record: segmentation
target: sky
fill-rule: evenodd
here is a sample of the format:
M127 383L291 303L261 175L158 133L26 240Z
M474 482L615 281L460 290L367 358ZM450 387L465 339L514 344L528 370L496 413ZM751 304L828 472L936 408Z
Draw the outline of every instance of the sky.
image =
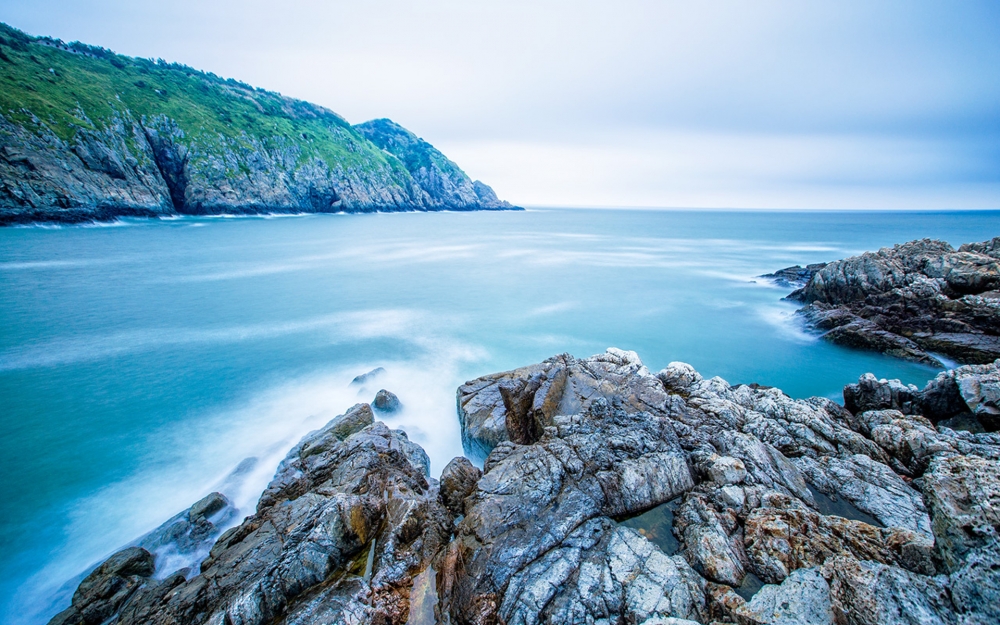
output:
M491 184L502 198L524 206L764 208L1000 208L1000 2L855 1L766 1L706 2L635 1L329 0L173 0L167 3L112 0L0 0L0 19L27 32L104 46L123 54L178 62L328 107L354 123L387 116L432 143L474 177Z

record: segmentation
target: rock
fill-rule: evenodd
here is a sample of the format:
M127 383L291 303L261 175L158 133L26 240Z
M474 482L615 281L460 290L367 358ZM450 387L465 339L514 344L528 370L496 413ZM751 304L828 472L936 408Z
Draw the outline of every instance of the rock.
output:
M712 480L722 485L737 484L741 483L745 480L747 473L746 467L742 461L736 458L723 456L714 461L708 469L709 475Z
M946 570L950 572L959 568L970 552L996 544L1000 538L1000 463L973 456L945 456L935 459L925 477L924 491L933 516L933 527L937 549Z
M381 388L376 395L372 405L377 410L381 412L388 413L396 412L401 409L402 406L397 396L389 391Z
M766 585L754 595L751 601L735 609L734 614L736 623L743 625L832 625L836 623L830 600L828 584L817 568L796 570L781 582L780 586Z
M879 410L890 409L897 410L905 414L921 414L922 404L918 397L919 391L915 385L904 385L898 380L879 380L872 374L866 373L859 378L858 383L845 386L843 392L845 408L855 414L871 410Z
M824 268L827 263L818 263L808 265L804 268L798 265L785 268L770 274L765 274L757 277L771 280L778 286L788 288L794 287L799 288L804 287L816 272Z
M934 353L941 353L962 363L988 363L1000 357L1000 301L994 295L1000 286L1000 260L995 255L999 237L988 241L963 245L957 252L946 242L923 239L830 263L816 271L805 286L788 296L807 305L799 311L809 324L824 332L823 338L842 345L875 351L919 362L941 366Z
M606 399L597 398L582 415L556 416L538 441L530 445L499 444L489 458L475 493L466 500L466 517L458 526L442 572L446 580L443 601L454 622L541 622L624 617L640 621L651 616L698 617L703 610L704 600L700 579L681 557L669 558L633 531L616 527L609 517L632 515L672 499L692 486L691 474L668 420L645 413L630 413L610 407Z
M872 516L887 527L899 527L931 536L931 523L921 494L912 488L887 466L874 461L866 455L857 454L843 458L830 456L822 457L816 460L807 457L797 458L795 463L817 489L828 495L832 494L845 498L862 511Z
M104 622L118 611L132 596L154 574L154 559L152 554L139 547L129 547L114 554L83 579L73 596L71 607L55 617L52 622L65 624L78 623L89 625L97 625Z
M947 578L942 576L932 577L915 574L902 569L873 562L860 561L846 557L836 557L829 559L822 569L822 574L829 584L832 609L837 623L847 623L851 625L880 625L941 624L958 622L955 608L949 596Z
M222 493L213 492L194 504L187 510L180 513L137 541L137 545L153 554L156 562L156 577L164 578L188 566L196 566L207 556L212 545L225 528L239 512Z
M792 571L821 566L828 558L839 555L847 555L860 559L915 568L920 573L931 574L935 572L932 560L933 542L928 536L899 528L883 529L860 522L833 516L820 515L804 506L797 506L786 500L783 508L757 508L747 516L744 529L747 554L756 575L769 584L780 584Z
M117 618L120 624L231 623L262 624L278 618L289 624L357 617L365 622L405 622L412 582L444 548L451 534L452 514L440 503L436 487L426 480L426 454L401 433L371 421L371 408L363 403L306 437L290 451L261 498L256 513L222 535L201 567L201 573L185 580L183 575L141 588L122 608ZM214 497L195 506L203 514L219 504ZM150 563L142 572L151 575L151 557L146 552Z
M359 375L352 379L350 385L355 386L363 386L380 378L386 374L386 370L382 367L378 367L368 372Z
M467 458L457 457L448 463L441 475L440 482L439 497L444 506L456 516L461 516L465 514L465 501L475 490L478 482L482 475L482 471L475 467Z
M78 593L90 598L58 616L55 623L84 624L84 609L120 625L357 623L371 625L423 619L460 625L535 624L556 622L701 623L993 623L1000 604L1000 434L952 430L916 412L928 405L948 407L948 392L988 406L994 365L960 368L940 376L921 392L863 375L854 392L854 413L824 398L792 399L777 389L704 378L688 365L675 362L654 376L631 351L612 350L584 360L562 355L529 367L477 379L459 388L460 413L468 441L489 452L481 472L465 457L450 461L439 482L429 479L427 455L403 433L375 420L368 404L360 404L296 444L281 464L252 516L220 536L197 571L180 571L162 580L104 572L100 578L119 580L97 595L93 581ZM213 495L187 510L188 519L219 519L221 500Z

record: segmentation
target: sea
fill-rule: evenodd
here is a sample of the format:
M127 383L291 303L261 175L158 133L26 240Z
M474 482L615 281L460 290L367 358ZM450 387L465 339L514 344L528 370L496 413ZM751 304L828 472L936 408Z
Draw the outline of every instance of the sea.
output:
M136 219L97 225L0 228L0 621L14 625L39 625L68 605L75 581L91 567L213 490L221 489L247 515L281 459L300 437L384 387L398 395L404 408L384 421L427 449L435 478L450 459L463 453L456 411L456 388L468 379L533 363L563 352L584 358L612 347L635 351L654 373L674 360L690 363L705 376L779 387L792 397L822 396L842 400L842 387L867 372L921 386L938 372L933 368L827 344L801 325L785 289L757 276L788 266L833 260L926 236L958 244L1000 236L1000 211L733 211L539 209L515 212L454 212ZM380 366L386 370L377 387L351 385L352 378ZM233 479L233 470L248 458L251 469Z

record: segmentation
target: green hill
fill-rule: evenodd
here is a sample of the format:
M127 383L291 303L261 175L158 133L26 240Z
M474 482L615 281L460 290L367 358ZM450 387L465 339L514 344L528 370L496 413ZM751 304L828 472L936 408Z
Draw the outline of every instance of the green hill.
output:
M457 165L424 141L387 119L353 126L328 109L177 64L123 56L102 48L29 35L0 23L0 223L46 220L72 221L128 215L425 210L467 210L512 208L483 183L471 181Z

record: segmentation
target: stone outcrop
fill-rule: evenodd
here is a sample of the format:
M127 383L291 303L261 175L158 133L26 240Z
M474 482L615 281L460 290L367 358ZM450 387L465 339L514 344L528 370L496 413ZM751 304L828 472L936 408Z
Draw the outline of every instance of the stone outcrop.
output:
M443 571L441 602L455 623L626 622L680 618L706 623L986 623L995 618L1000 568L992 569L998 551L993 474L1000 470L1000 436L951 430L919 414L924 397L914 388L863 377L851 411L823 398L793 400L777 389L706 380L688 365L674 363L656 375L646 369L632 352L611 351L582 361L563 354L537 365L474 380L459 388L458 397L468 451L488 454L477 491L466 500L466 516L457 527ZM635 511L673 501L673 531L680 549L670 556L646 540L642 558L664 564L666 575L633 568L616 571L616 535L624 542L626 527L609 521L630 516L629 507L615 507L617 488L586 489L587 481L610 459L616 485L644 455L661 449L651 444L656 438L681 450L692 480L680 490L656 488L678 483L662 467L644 469L634 488ZM1000 362L976 371L986 382L1000 367Z
M466 444L484 458L482 471L462 457L447 464L439 482L428 478L426 455L401 432L376 421L368 404L360 404L302 440L283 461L252 516L219 537L199 569L155 579L150 552L137 547L114 556L88 577L59 623L446 623L469 625L564 623L664 623L817 624L992 623L1000 616L1000 435L953 430L919 414L919 391L867 379L852 412L825 398L792 399L777 389L702 378L691 366L675 362L655 375L631 352L613 349L585 360L563 354L536 365L473 380L457 391ZM653 541L638 521L666 507L677 549ZM980 398L990 395L982 383L1000 369L996 363L977 370Z
M935 354L941 354L962 363L981 364L1000 358L1000 236L987 241L962 245L956 250L946 242L923 239L830 263L816 271L804 286L787 297L807 304L799 313L828 340L841 345L883 353L918 362L941 365Z
M868 411L895 410L908 415L921 415L931 422L946 424L950 421L978 421L979 426L988 431L1000 431L1000 359L992 363L983 365L966 365L940 373L921 390L914 385L904 385L898 380L877 380L873 374L863 374L856 383L844 387L845 408L859 415Z

